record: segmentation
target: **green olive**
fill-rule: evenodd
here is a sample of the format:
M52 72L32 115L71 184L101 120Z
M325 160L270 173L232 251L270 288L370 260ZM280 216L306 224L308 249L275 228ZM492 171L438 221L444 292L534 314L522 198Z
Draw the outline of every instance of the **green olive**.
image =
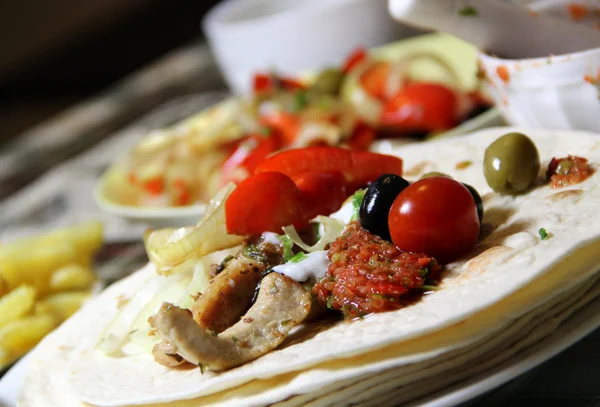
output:
M444 173L433 171L435 172L429 172L424 174L419 178L422 179L433 177L443 177L452 178L451 176Z
M344 78L344 73L340 69L334 68L327 68L320 72L312 86L312 90L318 93L335 95L339 94L342 82Z
M505 135L499 138L495 141L485 150L484 163L484 174L488 184L494 191L505 194L514 194L523 192L529 188L535 181L538 175L540 168L540 162L538 150L532 140L524 134L513 132Z

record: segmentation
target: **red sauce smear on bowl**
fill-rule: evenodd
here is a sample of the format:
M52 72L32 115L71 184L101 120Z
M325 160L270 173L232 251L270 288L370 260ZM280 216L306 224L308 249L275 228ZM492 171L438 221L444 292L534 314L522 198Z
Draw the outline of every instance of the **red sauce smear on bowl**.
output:
M567 7L569 14L570 18L574 21L580 21L584 19L588 14L588 10L586 6L582 4L574 3L570 3Z
M498 76L504 83L508 83L510 80L510 73L508 69L505 65L501 65L497 67L496 71Z
M554 158L550 161L546 175L551 182L552 188L559 188L582 182L586 179L593 173L593 169L589 166L587 158L569 155L568 157L560 158Z
M322 305L332 309L341 311L346 319L356 318L372 313L396 310L412 303L415 299L415 294L419 295L426 291L423 286L429 281L437 280L441 269L436 260L423 254L403 252L392 244L362 228L357 221L348 225L343 234L332 243L328 253L331 263L326 274L313 288L313 292Z

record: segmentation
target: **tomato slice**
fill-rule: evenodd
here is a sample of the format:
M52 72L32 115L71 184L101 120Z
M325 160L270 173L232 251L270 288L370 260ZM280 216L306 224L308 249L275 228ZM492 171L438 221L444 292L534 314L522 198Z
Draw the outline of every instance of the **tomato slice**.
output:
M474 199L468 189L461 183L446 177L429 177L416 182L405 188L396 198L390 210L388 218L388 224L392 241L399 249L410 252L423 253L433 257L441 263L445 264L456 259L469 251L477 242L480 229L480 224Z
M253 92L258 93L264 92L270 90L273 86L273 79L271 75L262 73L256 73L253 77Z
M328 215L336 211L341 207L348 195L346 181L342 174L338 173L305 172L292 177L293 181L301 192L303 196L304 209L303 218L309 220L319 215Z
M258 73L253 76L253 89L254 93L261 93L265 92L270 91L278 87L287 90L301 90L307 87L300 81L293 78L283 77L278 77L273 74Z
M343 69L342 67L343 72L347 74L349 72L367 58L367 52L365 48L359 47L352 52L348 57L343 64Z
M295 140L300 128L300 118L296 115L286 112L278 112L261 117L262 124L280 133L282 137L282 141L283 145L291 145Z
M458 98L454 91L443 85L431 83L416 82L407 84L401 91L386 103L380 119L382 126L407 131L424 132L441 131L449 129L457 125Z
M348 143L351 148L357 150L367 150L376 137L376 131L371 127L363 123L358 123L355 127L351 135Z
M388 78L391 70L390 64L386 62L376 62L363 72L360 78L361 85L368 94L378 99L383 100L386 98L386 90Z
M246 178L232 192L225 203L227 233L239 235L257 235L267 231L281 234L281 228L288 225L293 224L298 227L306 226L301 218L303 212L302 193L289 177L281 173L275 172L265 172Z
M222 167L222 177L223 183L232 182L238 182L254 172L257 166L271 154L281 147L281 142L276 134L263 135L257 134L252 134L243 140L226 160Z
M338 172L342 174L348 184L348 194L352 193L357 189L368 184L384 174L391 174L402 175L402 160L397 157L363 151L359 151L333 147L326 147L318 146L287 150L277 153L261 163L256 169L255 173L270 171L280 172L291 177L306 172Z

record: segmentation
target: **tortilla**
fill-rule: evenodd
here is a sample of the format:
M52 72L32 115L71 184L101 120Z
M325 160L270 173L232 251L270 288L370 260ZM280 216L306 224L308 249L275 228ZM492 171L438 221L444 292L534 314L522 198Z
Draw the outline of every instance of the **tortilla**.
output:
M404 157L408 178L430 171L445 172L476 187L483 197L486 211L483 231L489 233L469 255L449 265L440 290L409 307L393 312L372 315L360 320L338 324L308 339L272 352L251 363L223 373L201 373L199 369L185 371L165 368L155 363L150 355L112 358L92 349L104 327L116 312L117 297L121 294L131 294L141 285L142 277L125 280L97 298L48 338L36 353L37 359L27 380L22 400L24 406L58 405L65 406L81 406L80 400L102 406L175 402L179 405L188 405L181 400L214 394L204 398L203 402L232 405L259 405L277 402L296 394L312 392L332 383L358 378L381 371L431 361L482 340L563 293L580 292L573 288L593 277L599 262L596 254L600 248L600 220L596 218L599 176L598 172L582 183L556 191L542 184L522 196L500 196L492 192L485 182L481 163L485 148L500 135L516 129L501 128L488 130L452 140L442 140L392 149L393 153ZM547 163L553 156L578 155L588 158L592 164L600 162L599 141L596 135L580 132L525 131L537 145L543 163ZM49 403L48 382L63 389L60 402ZM53 375L48 375L58 359L70 364ZM543 242L536 232L543 226L552 236ZM456 169L456 163L474 161L468 168ZM145 278L153 272L148 266L139 273ZM278 391L266 391L270 387Z

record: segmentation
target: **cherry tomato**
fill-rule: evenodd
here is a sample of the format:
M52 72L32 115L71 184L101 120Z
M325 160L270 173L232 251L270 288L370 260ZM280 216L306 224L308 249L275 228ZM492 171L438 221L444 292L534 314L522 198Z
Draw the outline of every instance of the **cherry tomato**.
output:
M308 220L312 219L319 215L328 215L336 211L341 207L348 195L346 182L343 176L339 173L305 172L292 177L293 181L302 193L303 197L304 210L303 217Z
M367 58L367 50L361 47L355 50L351 53L343 64L343 68L342 69L344 73L348 73L355 67L362 62Z
M261 163L256 169L255 173L267 171L278 171L291 177L306 172L338 172L342 174L348 184L348 194L353 193L357 189L368 184L384 174L391 174L402 175L402 160L397 157L363 151L352 150L334 147L324 147L318 146L287 150L277 153Z
M261 117L261 123L281 134L283 145L291 145L295 140L300 127L300 121L299 117L291 113L283 112L278 112Z
M367 150L376 137L376 133L373 128L363 123L358 123L355 127L351 135L348 143L351 148L357 150Z
M306 221L301 218L303 212L302 193L290 178L283 174L275 172L265 172L248 177L242 181L232 192L225 203L227 233L239 235L257 235L267 231L280 233L282 227L292 224L298 227L305 226Z
M454 260L466 253L477 243L480 227L475 201L466 187L459 182L446 177L429 177L416 182L404 189L395 200L389 212L388 225L393 243L403 251L423 253L436 258L442 265Z
M416 82L406 84L399 93L389 100L384 106L380 121L382 126L407 131L423 132L442 131L456 126L458 119L458 98L454 91L440 84Z
M388 78L391 70L389 63L383 62L376 62L363 72L360 78L361 85L367 93L374 97L382 100L386 98L386 90Z
M231 155L226 160L222 167L222 177L223 183L232 182L238 182L254 172L255 168L272 153L279 149L281 145L279 138L276 134L265 135L253 134L244 139L233 151Z

